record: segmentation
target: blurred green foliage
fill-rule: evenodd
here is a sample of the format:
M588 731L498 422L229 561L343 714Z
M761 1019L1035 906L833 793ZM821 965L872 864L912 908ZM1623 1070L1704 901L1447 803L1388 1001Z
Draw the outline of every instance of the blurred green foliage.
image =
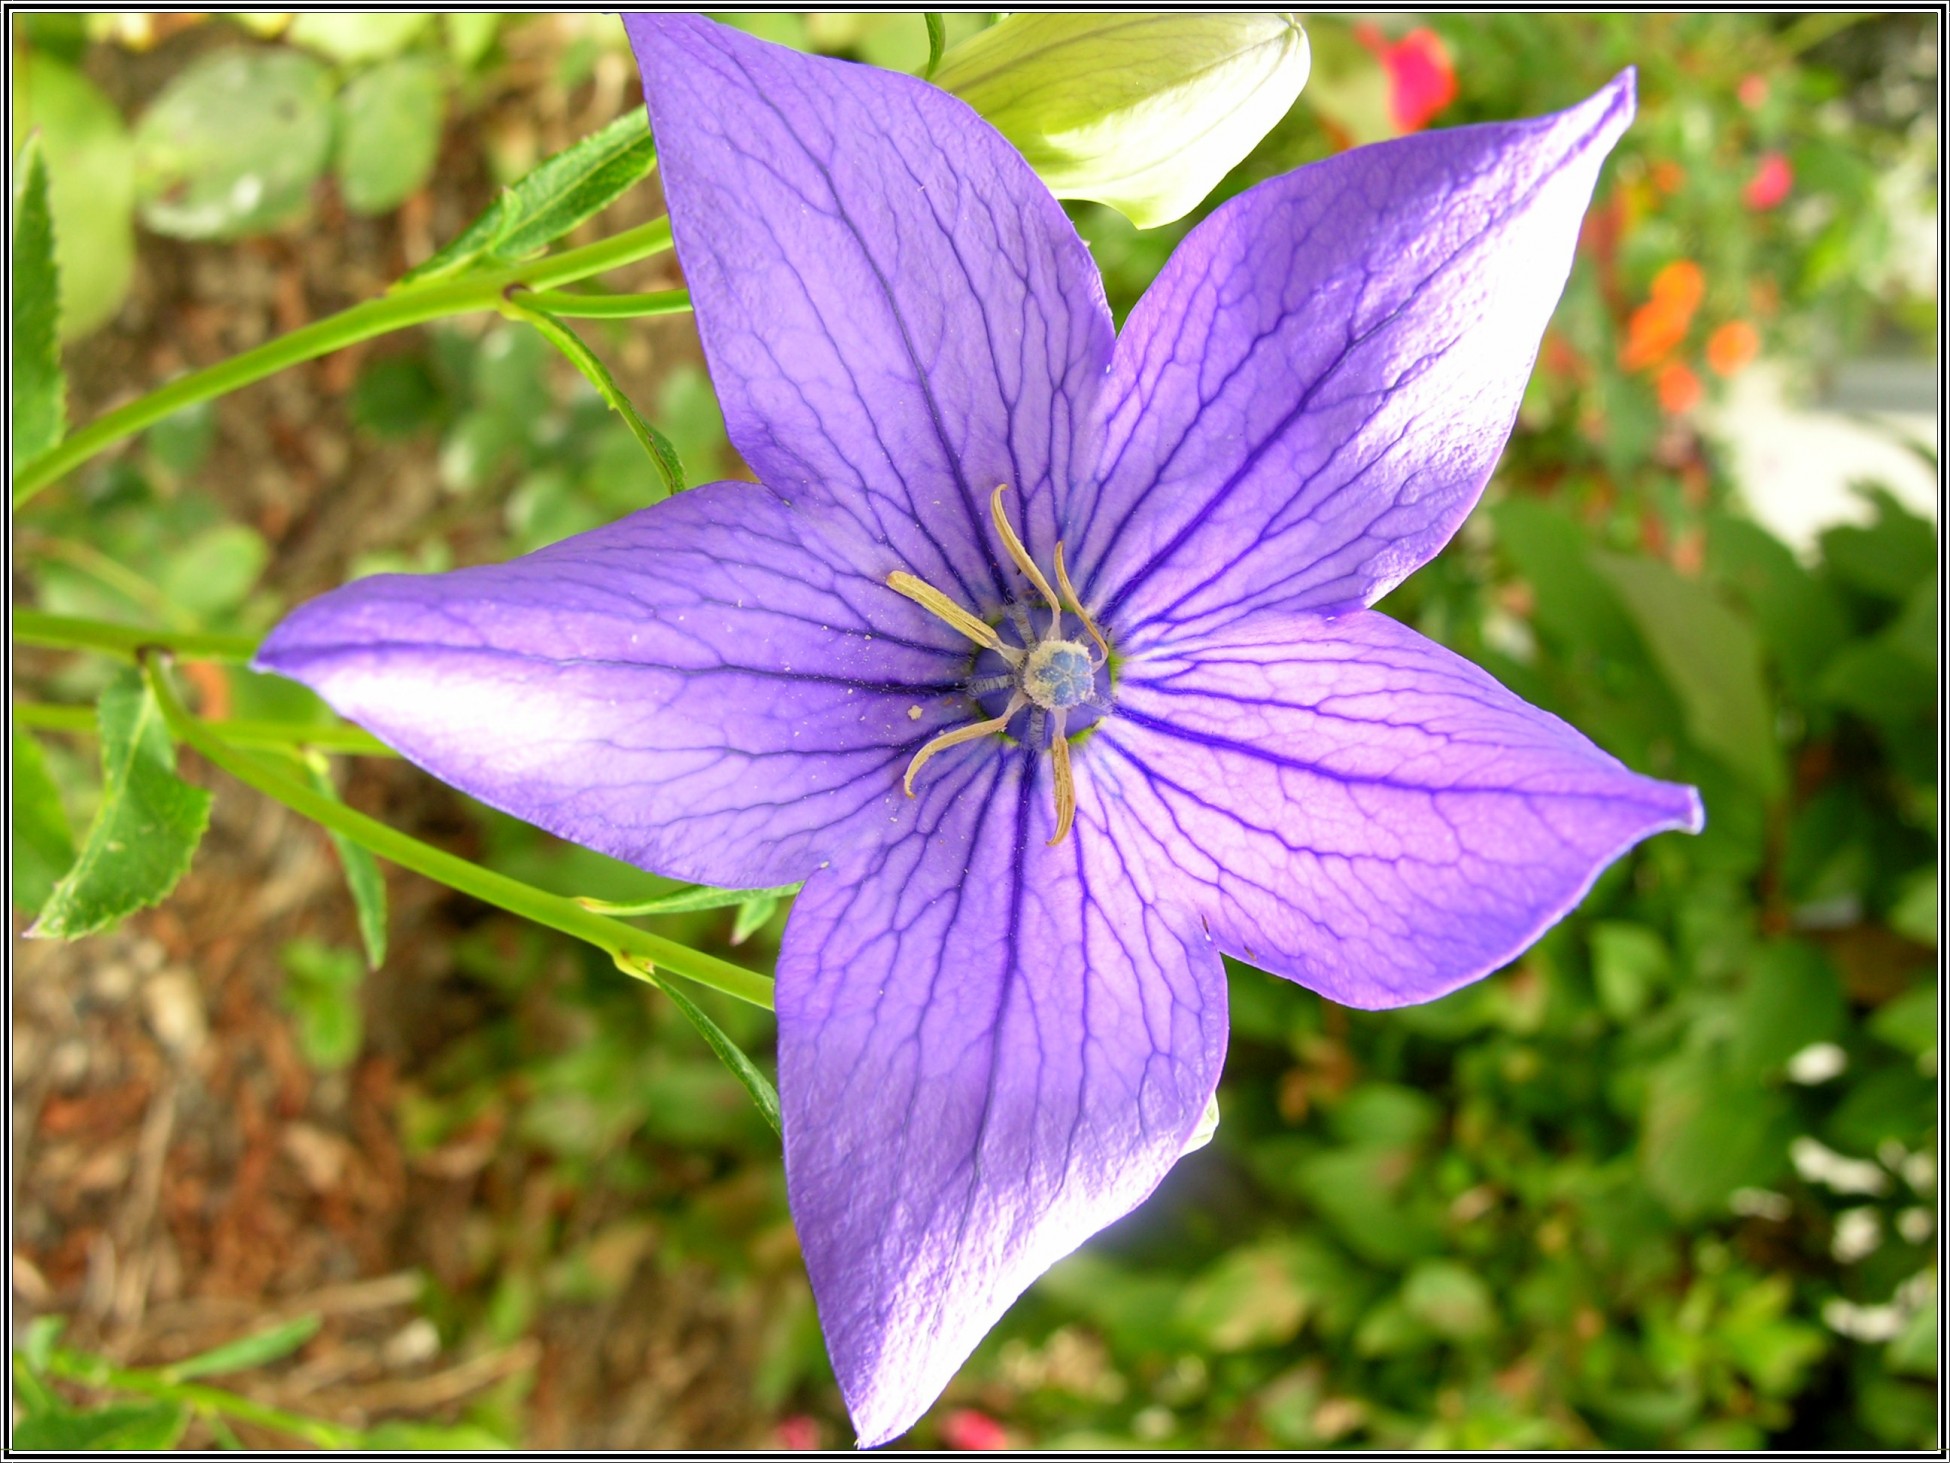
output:
M1349 1012L1242 965L1232 968L1233 1036L1214 1143L1186 1158L1146 1207L1048 1275L980 1349L915 1440L936 1445L952 1408L980 1408L1020 1443L1070 1447L1923 1448L1936 1446L1937 530L1870 485L1858 519L1798 554L1742 516L1746 494L1689 413L1743 367L1745 330L1770 354L1805 362L1932 341L1937 300L1903 264L1900 219L1934 207L1935 143L1914 92L1925 29L1902 17L1524 14L1427 17L1459 92L1436 126L1538 113L1577 100L1627 64L1640 67L1640 117L1602 178L1578 263L1487 501L1446 552L1383 604L1642 770L1702 789L1706 832L1659 838L1602 876L1579 908L1511 968L1427 1007ZM405 1080L396 1123L416 1161L489 1139L608 1220L484 1230L426 1303L449 1340L513 1341L543 1312L615 1298L645 1255L768 1300L749 1390L759 1414L820 1416L829 1442L846 1436L786 1217L776 1137L679 1013L584 950L508 920L482 919L455 940L449 980L473 1019ZM199 239L290 227L328 175L354 209L386 210L424 183L447 119L500 64L518 18L368 15L265 22L199 64L274 70L305 140L267 166L219 147L192 153L163 96L129 120L85 76L95 21L28 17L16 110L44 130L67 335L111 317L130 276L136 198L150 227L206 197L231 209ZM428 570L528 550L641 508L662 493L630 432L531 330L463 321L373 351L347 397L364 447L423 453L442 490L437 512L350 571ZM47 610L191 628L261 630L288 602L264 577L272 545L195 489L213 448L209 411L179 416L37 505L23 541L33 602ZM1372 37L1318 17L1311 90L1214 198L1329 152L1350 127L1386 128L1387 79ZM360 1050L359 956L310 942L284 950L285 996L307 1059L335 1067ZM472 808L486 863L564 893L652 899L670 884ZM28 901L42 899L97 793L86 757L49 738L15 754L33 782ZM738 469L701 367L660 365L639 405L701 482ZM918 71L928 52L918 16L739 16L768 38ZM1074 207L1120 320L1193 221L1141 233L1105 208ZM660 932L762 964L775 953L784 905L662 915ZM315 718L317 704L284 683L232 675L236 714ZM746 1051L765 1050L770 1017L705 992L699 1004ZM181 1413L142 1403L87 1425L167 1440ZM489 1437L520 1437L522 1394L504 1389L471 1414ZM592 33L556 56L558 85L582 86L610 39ZM1769 156L1788 163L1786 196L1759 207L1752 185ZM611 360L642 325L589 322L589 342ZM51 686L64 699L96 694L103 673L82 665ZM1695 272L1700 300L1662 313L1660 284ZM344 113L382 105L406 120L366 135ZM47 1437L77 1439L69 1411L49 1396ZM982 22L950 14L951 42Z

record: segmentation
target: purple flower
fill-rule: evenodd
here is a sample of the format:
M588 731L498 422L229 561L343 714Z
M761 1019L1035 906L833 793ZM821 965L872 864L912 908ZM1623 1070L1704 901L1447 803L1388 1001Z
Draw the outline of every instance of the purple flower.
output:
M1366 606L1431 557L1469 513L1507 435L1602 159L1633 113L1630 76L1555 117L1421 135L1348 153L1270 181L1227 203L1188 236L1116 337L1088 250L1021 157L959 101L912 78L782 50L689 16L631 18L678 245L730 437L763 484L718 482L507 565L358 582L299 609L268 640L260 664L303 681L438 777L548 830L666 875L741 888L804 880L778 961L779 1062L789 1194L836 1373L864 1445L905 1431L1012 1300L1049 1265L1145 1198L1185 1148L1217 1084L1227 1034L1223 950L1358 1008L1427 1001L1501 966L1574 905L1604 865L1653 831L1701 826L1694 791L1642 778L1459 658Z

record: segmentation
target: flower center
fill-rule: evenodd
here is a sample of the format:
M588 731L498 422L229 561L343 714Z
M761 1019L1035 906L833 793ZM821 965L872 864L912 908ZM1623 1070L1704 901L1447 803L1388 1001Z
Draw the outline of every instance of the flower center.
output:
M1018 680L1022 691L1034 705L1051 710L1066 710L1084 703L1094 694L1096 666L1088 650L1076 641L1045 639L1032 648L1019 669Z
M1040 570L1013 529L1001 504L1008 485L997 486L991 498L992 517L1006 549L1051 610L1049 623L1041 638L1035 636L1027 607L1011 605L1011 617L1023 640L1019 646L1004 641L995 628L919 578L900 570L888 575L888 586L923 607L977 645L998 655L1008 668L1006 674L971 678L968 688L973 696L1009 689L1008 703L998 716L945 731L922 746L912 757L904 776L904 790L912 798L916 774L935 753L962 743L1004 733L1012 719L1027 707L1031 712L1029 744L1040 743L1047 715L1057 821L1052 847L1066 838L1074 820L1075 798L1067 729L1068 713L1084 706L1106 712L1109 704L1096 692L1096 674L1109 660L1108 642L1083 607L1068 577L1060 541L1054 547L1054 568L1060 595ZM1060 625L1065 611L1074 615L1102 656L1094 655L1088 643L1063 637Z

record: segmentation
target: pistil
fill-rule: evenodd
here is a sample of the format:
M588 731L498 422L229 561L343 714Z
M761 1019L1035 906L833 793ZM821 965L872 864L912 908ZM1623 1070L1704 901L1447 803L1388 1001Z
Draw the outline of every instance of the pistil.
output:
M1067 733L1067 713L1076 706L1101 703L1095 693L1095 674L1109 661L1108 641L1082 606L1067 573L1060 541L1053 549L1058 593L1025 548L1002 506L1007 484L995 488L990 505L997 532L1010 556L1050 609L1050 623L1038 639L1025 606L1010 604L1009 612L1024 640L1021 648L1002 641L996 629L914 575L898 570L888 576L888 585L944 622L978 646L996 652L1010 668L1008 675L983 677L970 681L970 693L978 695L1013 686L1011 697L1001 715L947 731L930 740L912 757L902 781L907 796L913 797L915 775L933 755L950 747L1005 731L1012 719L1026 707L1032 711L1031 741L1039 741L1045 712L1052 728L1050 745L1056 812L1056 832L1049 845L1060 844L1074 825L1075 785ZM1074 614L1101 654L1093 655L1088 645L1063 637L1061 621L1066 610Z

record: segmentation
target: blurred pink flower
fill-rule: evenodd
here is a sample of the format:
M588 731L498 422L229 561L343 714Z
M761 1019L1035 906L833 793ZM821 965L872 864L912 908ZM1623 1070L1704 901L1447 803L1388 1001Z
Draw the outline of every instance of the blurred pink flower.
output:
M1007 1449L1010 1445L1007 1433L1002 1424L986 1414L972 1409L960 1409L946 1416L941 1427L942 1440L949 1449L960 1451L993 1451Z
M1743 202L1752 211L1767 211L1779 206L1787 197L1793 185L1793 171L1786 157L1778 152L1770 152L1763 155L1757 168L1743 190Z

